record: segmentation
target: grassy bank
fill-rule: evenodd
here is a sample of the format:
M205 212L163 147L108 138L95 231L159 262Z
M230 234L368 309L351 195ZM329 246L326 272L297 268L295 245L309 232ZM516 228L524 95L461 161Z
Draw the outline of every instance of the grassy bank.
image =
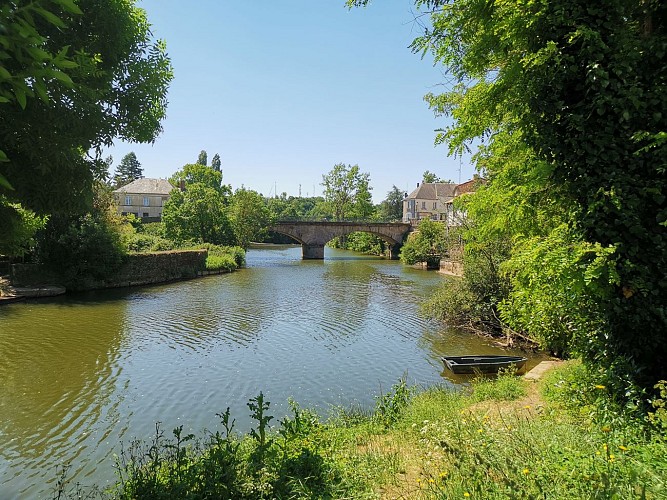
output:
M554 370L537 384L508 374L493 381L476 380L467 391L455 392L440 386L417 392L400 381L391 392L378 398L374 412L339 408L327 422L292 402L292 414L276 423L268 403L261 394L247 404L256 424L249 435L237 437L229 411L220 414L220 430L197 439L177 428L168 436L158 427L153 441L132 443L118 458L119 484L103 496L125 499L134 498L425 498L667 498L667 448L659 411L651 422L630 417L627 409L616 408L604 390L576 362ZM91 491L65 489L72 494L91 495Z

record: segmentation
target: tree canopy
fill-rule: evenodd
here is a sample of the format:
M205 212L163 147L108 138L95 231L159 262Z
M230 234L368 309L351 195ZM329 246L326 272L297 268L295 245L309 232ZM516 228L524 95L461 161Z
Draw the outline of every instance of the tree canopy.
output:
M335 165L329 173L323 176L324 196L330 212L335 220L340 221L349 218L367 218L373 211L370 182L370 174L361 172L358 165L347 165L340 163Z
M162 216L167 236L177 241L194 241L225 245L234 244L235 238L227 212L230 191L230 187L222 184L222 173L202 164L197 163L186 165L169 179L174 186L183 186L183 190L174 190L164 207Z
M164 42L153 39L145 12L129 0L18 0L0 5L0 132L0 194L27 207L43 213L58 211L85 211L92 202L92 180L106 176L105 163L94 153L118 138L131 142L152 142L161 131L160 122L165 115L167 87L173 77Z
M429 53L446 68L450 81L444 93L425 96L435 113L454 120L436 136L436 143L446 143L453 154L481 143L474 158L490 182L467 200L471 227L467 234L466 255L480 256L483 249L502 248L501 266L496 268L512 285L491 299L507 323L543 342L555 342L607 374L610 388L622 398L653 386L658 380L667 378L667 366L662 361L667 354L667 167L667 113L667 3L654 1L609 0L593 3L583 0L543 0L532 2L509 2L478 0L417 0L415 4L430 20L423 34L411 44L414 52ZM369 0L349 0L348 5L366 5Z
M119 164L116 168L114 176L114 184L117 188L125 185L137 179L143 178L143 169L134 152L130 152L124 156Z

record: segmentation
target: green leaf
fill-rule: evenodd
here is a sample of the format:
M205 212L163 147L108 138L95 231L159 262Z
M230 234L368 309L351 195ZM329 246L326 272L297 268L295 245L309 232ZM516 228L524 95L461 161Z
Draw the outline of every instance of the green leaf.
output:
M10 99L6 97L2 96L0 96L0 103L6 103L10 102Z
M7 69L2 66L0 66L0 78L7 79L11 79L11 75Z
M54 0L54 2L62 6L66 10L71 13L81 15L84 14L73 0Z
M18 102L22 109L26 108L27 101L25 92L22 88L18 87L14 89L14 91L15 95Z
M5 189L14 190L14 189L5 177L1 174L0 175L0 187L4 187Z
M34 11L40 15L46 20L50 23L58 27L64 28L67 25L57 16L51 12L43 8L39 7L34 7Z
M73 82L69 76L65 73L61 71L53 69L50 72L51 75L60 81L69 85L73 85Z
M76 62L68 60L56 60L58 61L54 61L56 66L62 69L70 69L75 68L79 66Z
M49 101L50 100L46 91L46 87L42 79L36 79L34 85L34 89L37 94L44 103L48 103Z

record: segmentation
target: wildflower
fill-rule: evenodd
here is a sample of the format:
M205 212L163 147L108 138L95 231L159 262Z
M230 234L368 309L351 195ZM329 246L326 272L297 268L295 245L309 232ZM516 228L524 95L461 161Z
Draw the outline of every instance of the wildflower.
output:
M610 454L609 457L609 462L614 462L615 459L615 455L614 454Z
M429 478L429 483L433 484L434 482L435 484L435 480L431 478L430 480Z
M628 449L627 447L623 445L619 445L619 449L623 451L627 451Z
M597 456L601 455L600 451L596 451L596 455L599 455Z
M611 431L611 427L607 425L606 425L604 426L603 426L601 430L603 431L601 432L609 432Z
M467 492L464 492L464 497L468 497L471 495Z
M530 409L531 408L530 405L526 405L525 404L524 409Z
M439 476L442 480L443 479L447 476L448 472L446 471L441 471L443 472L440 472Z
M483 433L483 429L479 428L481 429L478 429L478 433Z
M530 469L524 468L522 472L527 475L530 471L528 470Z
M608 447L606 443L602 445L602 448L605 450L607 450Z
M595 389L602 390L606 389L606 386L598 384L596 386L595 384Z

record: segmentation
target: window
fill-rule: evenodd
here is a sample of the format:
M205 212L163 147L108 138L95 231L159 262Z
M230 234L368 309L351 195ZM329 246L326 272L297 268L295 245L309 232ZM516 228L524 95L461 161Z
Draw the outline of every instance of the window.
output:
M424 201L422 201L422 207L420 208L425 209L426 209L426 202Z
M147 212L143 212L143 217L149 217L149 213Z
M127 195L125 197L125 206L132 205L132 201L131 196Z
M150 206L150 201L149 197L143 197L143 206Z
M437 208L437 201L434 201L433 204L433 210L436 210Z

